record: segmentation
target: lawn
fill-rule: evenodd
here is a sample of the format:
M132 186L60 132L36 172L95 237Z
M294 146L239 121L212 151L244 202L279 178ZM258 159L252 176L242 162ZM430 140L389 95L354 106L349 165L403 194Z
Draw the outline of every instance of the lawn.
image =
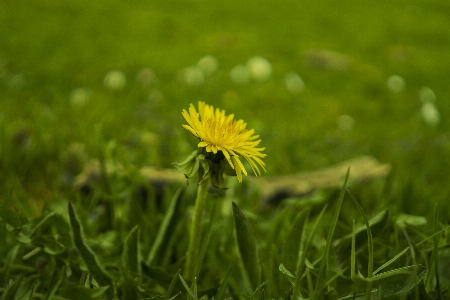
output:
M449 223L450 140L448 72L450 68L450 5L444 0L414 1L294 1L142 1L106 1L1 0L0 9L0 232L3 242L0 246L0 293L4 299L91 299L210 298L339 299L350 298L447 299L450 280ZM197 149L198 139L181 125L186 123L181 113L201 100L245 121L260 137L265 152L263 179L322 169L367 154L392 167L390 174L362 183L341 180L339 186L323 188L302 197L293 195L267 207L259 190L252 183L253 171L246 165L249 175L240 184L235 176L225 176L226 190L209 187L200 232L195 232L200 244L193 272L186 271L187 252L197 190L197 177L155 186L142 173L142 169L151 166L175 170L174 162L181 162Z

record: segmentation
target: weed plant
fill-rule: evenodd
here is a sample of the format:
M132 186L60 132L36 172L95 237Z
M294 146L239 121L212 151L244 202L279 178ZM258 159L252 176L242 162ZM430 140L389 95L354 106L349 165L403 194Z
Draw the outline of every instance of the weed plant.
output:
M449 229L450 159L448 84L450 27L447 1L340 1L336 5L320 0L309 3L302 1L229 1L113 1L109 4L93 1L45 1L1 0L0 7L0 299L411 299L449 299L450 271ZM277 205L266 206L257 188L248 181L225 176L225 189L208 187L201 225L197 258L192 262L194 277L185 271L197 186L196 176L182 183L151 184L140 169L147 166L170 168L198 147L191 134L182 128L182 108L202 100L242 118L259 134L265 149L266 177L319 169L361 155L371 155L393 167L391 175L362 184L343 181L341 187L319 190L308 196L286 198ZM250 77L249 68L256 61L266 73ZM219 63L216 69L204 65L211 57Z
M241 201L242 190L227 190L224 195L209 195L198 257L195 263L195 275L191 281L183 278L190 224L189 195L182 186L175 191L168 189L162 199L157 199L150 190L145 198L137 190L139 186L132 181L116 190L119 185L113 178L107 178L107 185L115 187L113 192L97 186L88 196L80 196L77 200L55 202L48 212L37 218L28 218L19 211L1 207L3 244L1 248L3 260L1 274L3 299L137 299L163 298L222 299L226 298L295 299L405 299L446 299L449 279L448 227L439 222L439 207L435 206L434 221L427 225L420 217L397 213L388 207L369 219L355 196L346 188L346 181L339 193L304 203L300 201L288 201L275 211L256 214L241 208L235 201ZM357 219L344 220L350 215ZM346 212L341 212L345 202Z

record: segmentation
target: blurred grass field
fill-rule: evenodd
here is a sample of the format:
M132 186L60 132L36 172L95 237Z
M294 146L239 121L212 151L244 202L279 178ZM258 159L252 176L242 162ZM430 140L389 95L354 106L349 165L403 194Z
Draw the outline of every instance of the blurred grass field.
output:
M116 276L102 285L118 284L119 295L141 295L132 299L174 295L170 287L184 265L189 221L195 188L193 179L186 196L180 196L172 186L155 202L151 188L134 176L143 165L174 168L173 163L183 161L197 146L197 140L183 127L182 110L202 100L242 119L261 136L261 145L265 147L267 172L263 176L275 176L319 169L362 155L370 155L393 166L390 176L350 187L370 220L375 242L374 257L368 259L364 224L357 234L357 254L349 245L353 219L363 225L360 213L347 195L337 224L330 224L333 212L340 212L332 202L310 243L315 251L308 252L306 275L322 284L317 270L330 228L336 229L334 244L337 259L329 267L349 267L351 257L357 260L357 268L365 274L368 261L380 267L407 247L416 249L384 267L390 269L423 263L430 273L418 269L400 286L409 292L415 286L418 300L419 286L437 300L438 245L445 292L448 298L448 233L426 241L450 220L449 190L450 172L450 113L448 76L450 69L450 4L444 0L412 1L236 1L173 1L115 0L107 1L1 0L0 9L0 215L5 242L0 251L5 258L0 274L0 295L12 294L12 277L23 286L36 280L30 276L20 283L22 272L40 272L39 300L55 292L60 299L70 298L73 289L85 294L83 282L93 265L73 253L74 248L85 255L84 242L97 253L104 269ZM229 191L211 192L204 224L205 260L200 270L199 289L220 292L230 278L229 293L251 293L262 280L242 277L253 256L239 249L233 235L233 212L237 228L252 225L261 261L258 272L271 280L266 286L267 297L287 297L290 285L286 271L278 270L281 259L274 249L283 248L291 237L313 231L324 201L336 201L339 190L320 191L303 201L288 201L279 207L260 212L257 194L231 179ZM75 178L94 158L116 171L85 193L74 189ZM263 73L271 67L267 80L246 79L247 74L235 70L257 56ZM55 281L55 270L68 275L58 291L43 289ZM127 271L139 273L140 289L131 289ZM219 64L211 73L198 69L200 59ZM360 291L366 282L347 281L341 285ZM69 199L75 206L69 218L66 207ZM86 241L81 240L77 227L86 230ZM125 260L135 251L135 265ZM288 271L295 271L295 260L289 261ZM386 295L394 297L399 290L385 290ZM300 241L290 249L298 256ZM39 269L39 259L45 260L48 267ZM124 270L115 263L124 259ZM29 260L42 250L34 263ZM241 265L231 272L230 264ZM340 297L351 292L338 291Z
M89 157L96 157L107 141L115 141L121 153L116 159L124 163L170 167L172 162L181 160L196 143L182 128L181 110L200 100L222 108L244 120L260 134L266 149L268 175L286 174L319 168L363 154L368 154L393 165L393 179L402 187L409 186L414 190L413 205L404 209L426 213L432 203L448 199L449 164L448 155L450 143L448 131L449 98L448 72L450 65L450 36L449 5L444 1L339 2L331 5L325 1L308 2L288 1L281 3L272 0L264 3L232 1L217 2L199 1L112 1L107 3L86 1L6 1L0 3L0 82L2 143L1 170L4 193L13 190L18 197L44 201L61 192L61 178L67 170L67 151L73 143L83 144ZM273 72L268 81L236 84L229 79L230 69L254 56L262 56L272 64ZM218 70L205 78L203 84L191 86L179 80L181 69L195 65L204 55L214 55L219 63ZM420 89L428 86L434 93L441 121L435 126L427 126L421 115ZM103 86L103 78L110 70L120 70L126 77L126 86L117 92ZM343 56L343 69L331 70L313 54L324 49ZM290 93L282 80L288 72L298 72L306 85L301 93ZM158 78L144 87L135 76L142 68L150 68ZM400 92L391 92L385 83L392 74L404 78L405 86ZM88 99L79 106L70 96L80 87ZM339 130L338 121L344 114L353 125L347 130Z

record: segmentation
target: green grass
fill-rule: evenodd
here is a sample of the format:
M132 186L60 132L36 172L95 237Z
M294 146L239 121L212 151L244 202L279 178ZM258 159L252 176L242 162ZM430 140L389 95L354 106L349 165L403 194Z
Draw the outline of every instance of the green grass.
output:
M2 299L87 299L110 298L129 299L208 297L262 298L289 299L292 294L318 298L373 297L447 299L450 279L448 224L449 220L450 140L448 71L450 66L450 5L444 0L416 1L340 1L336 5L325 1L187 1L20 1L3 0L0 4L0 218L0 291ZM259 134L266 149L267 175L273 176L317 169L367 153L393 166L389 177L349 187L354 197L339 198L339 190L324 190L297 201L292 199L268 210L260 210L258 193L246 182L238 186L231 177L228 191L212 190L205 209L201 255L196 272L200 275L193 283L183 274L195 191L195 179L178 194L178 186L167 186L162 195L138 175L140 167L150 165L173 168L172 162L183 161L196 147L196 141L183 127L182 109L203 100L245 120ZM230 69L254 56L266 57L274 69L268 81L238 85L229 80ZM179 71L212 54L220 61L218 71L206 77L203 85L191 86L179 81ZM82 193L73 187L74 179L93 158L99 160L104 170L113 165L117 169ZM308 62L313 49L326 49L346 56L349 66L340 72L312 67ZM441 119L438 125L432 128L423 121L418 93L424 85L433 89ZM128 80L123 90L113 91L103 85L103 77L111 70L121 70ZM287 72L297 72L306 84L300 94L290 94L282 81ZM135 76L144 66L152 69L159 80L146 87L139 83ZM386 79L396 73L404 78L407 86L398 94L387 89ZM90 97L84 105L72 104L71 95L76 88L86 89ZM349 114L355 122L352 131L338 130L338 117Z

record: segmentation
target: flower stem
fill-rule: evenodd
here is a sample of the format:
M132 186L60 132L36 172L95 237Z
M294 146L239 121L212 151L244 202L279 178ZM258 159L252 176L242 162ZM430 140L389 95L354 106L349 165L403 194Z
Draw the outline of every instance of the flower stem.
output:
M206 202L206 198L209 185L210 179L202 179L204 172L202 168L199 168L198 175L199 185L198 183L197 197L195 203L194 212L191 226L190 231L189 241L186 264L185 265L185 279L192 280L195 275L196 263L198 259L199 252L201 239L201 233L202 217Z

